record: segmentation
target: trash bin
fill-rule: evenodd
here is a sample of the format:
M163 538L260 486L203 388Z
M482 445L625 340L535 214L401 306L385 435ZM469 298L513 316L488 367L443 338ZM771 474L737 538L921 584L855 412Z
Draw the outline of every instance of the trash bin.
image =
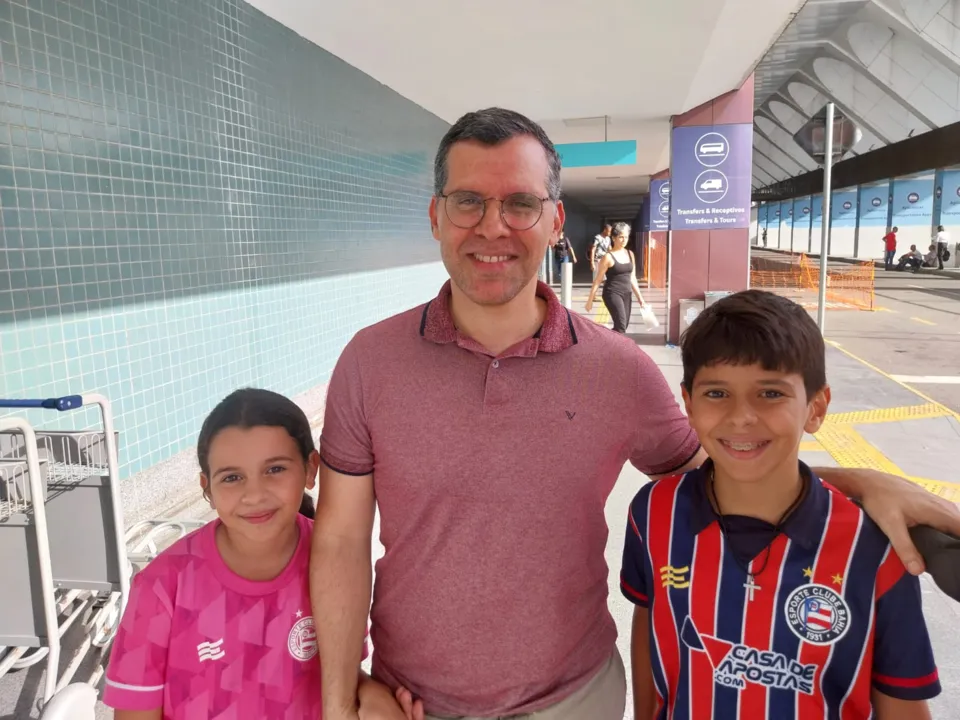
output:
M704 301L697 299L681 299L679 303L679 311L680 317L679 324L681 333L684 332L704 308Z
M732 291L706 291L704 294L704 308L709 307L722 298L732 294Z

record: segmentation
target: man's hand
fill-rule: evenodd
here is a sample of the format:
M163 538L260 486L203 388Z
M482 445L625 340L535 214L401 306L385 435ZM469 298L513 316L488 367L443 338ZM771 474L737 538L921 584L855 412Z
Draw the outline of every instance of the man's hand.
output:
M422 701L418 700L414 701L410 692L404 687L397 688L396 697L387 686L369 677L364 677L360 682L358 688L359 712L357 716L358 720L424 720L424 713Z
M933 494L912 482L889 474L862 469L861 473L869 473L864 482L861 499L864 509L889 539L894 549L910 573L914 575L920 575L925 568L923 559L910 537L909 528L915 525L927 525L947 533L960 536L960 508L955 504Z
M418 699L414 699L412 693L407 689L401 686L397 688L395 695L398 702L409 720L424 720L424 712L422 700Z

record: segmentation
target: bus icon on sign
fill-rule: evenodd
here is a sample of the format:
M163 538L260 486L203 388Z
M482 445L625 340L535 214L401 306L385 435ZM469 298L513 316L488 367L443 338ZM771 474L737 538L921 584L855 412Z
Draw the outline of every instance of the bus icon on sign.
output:
M700 146L700 155L721 155L725 152L725 147L724 143L718 142L714 142L710 143L705 143Z
M847 201L843 203L843 208L847 210L851 209L853 204L849 201Z
M920 198L919 194L914 192L910 192L907 197L908 202L912 204L918 202Z
M879 207L882 203L881 199L877 197L876 197L871 200L871 204L875 207Z

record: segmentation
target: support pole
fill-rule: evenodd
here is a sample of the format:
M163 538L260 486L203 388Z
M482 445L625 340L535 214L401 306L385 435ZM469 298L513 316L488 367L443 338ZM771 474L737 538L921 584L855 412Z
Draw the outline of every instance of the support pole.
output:
M561 265L561 302L564 307L568 309L572 309L572 286L573 262L563 262Z
M832 175L834 128L834 102L828 102L826 110L824 160L824 172L821 233L820 265L818 297L817 323L823 336L825 333L825 301L829 256L832 183Z

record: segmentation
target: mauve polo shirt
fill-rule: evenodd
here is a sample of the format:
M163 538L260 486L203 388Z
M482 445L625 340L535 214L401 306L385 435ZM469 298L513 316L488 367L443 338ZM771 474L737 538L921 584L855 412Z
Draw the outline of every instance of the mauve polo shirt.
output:
M377 562L371 616L374 675L392 686L401 683L423 699L428 714L491 717L533 712L562 700L590 680L615 649L616 627L607 606L608 572L604 554L608 533L603 507L626 461L648 474L668 473L688 463L700 445L656 364L630 340L564 308L547 285L538 284L537 294L548 302L545 321L536 335L495 356L457 331L449 311L449 280L433 301L359 331L343 350L329 384L320 451L324 462L338 472L358 476L373 473L385 556Z

